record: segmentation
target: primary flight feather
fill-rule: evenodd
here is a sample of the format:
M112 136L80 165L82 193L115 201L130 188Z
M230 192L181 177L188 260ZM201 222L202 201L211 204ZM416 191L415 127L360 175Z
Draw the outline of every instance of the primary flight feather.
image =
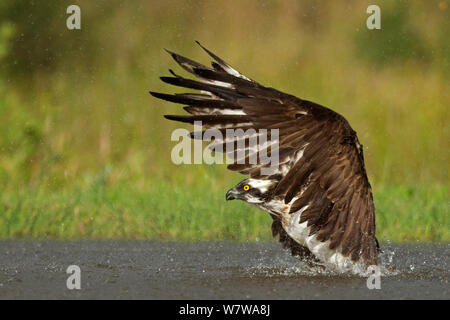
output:
M262 168L267 167L267 163L234 162L227 168L250 176L226 193L227 200L239 199L269 212L273 219L272 232L293 255L317 260L329 266L345 270L377 264L378 243L375 237L375 210L371 188L364 165L363 149L355 132L343 116L321 105L263 86L241 74L224 61L198 43L214 60L211 68L172 52L167 51L183 69L196 76L198 81L181 77L170 70L172 77L161 77L162 81L177 86L198 90L202 93L168 94L149 92L155 97L172 102L184 104L189 116L166 115L166 119L190 123L200 120L205 128L225 129L278 129L277 151L279 155L278 168L269 175L263 173ZM192 132L190 137L195 138L203 135ZM231 142L225 139L217 144L225 144ZM252 152L246 149L247 159ZM270 145L265 151L274 151Z

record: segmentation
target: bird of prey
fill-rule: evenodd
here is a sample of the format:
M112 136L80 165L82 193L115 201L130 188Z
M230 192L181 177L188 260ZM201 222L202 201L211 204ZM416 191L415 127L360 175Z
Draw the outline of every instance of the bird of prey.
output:
M230 163L227 168L250 176L225 193L227 200L239 199L268 212L273 219L272 232L274 237L278 235L283 247L290 249L293 256L315 260L331 268L348 271L376 265L379 248L375 235L375 210L371 187L366 174L362 147L355 132L343 116L330 109L313 102L302 99L262 85L238 72L227 63L197 42L214 60L209 67L167 50L172 57L182 68L195 76L199 81L181 77L171 70L172 77L161 77L162 81L177 86L201 91L201 93L166 94L150 92L154 97L176 103L187 105L184 109L191 115L165 115L166 119L189 123L200 120L203 126L220 130L231 128L279 129L278 145L279 159L277 170L269 175L262 174L263 163ZM197 138L197 133L192 131L191 138ZM218 143L226 143L230 141L223 140Z

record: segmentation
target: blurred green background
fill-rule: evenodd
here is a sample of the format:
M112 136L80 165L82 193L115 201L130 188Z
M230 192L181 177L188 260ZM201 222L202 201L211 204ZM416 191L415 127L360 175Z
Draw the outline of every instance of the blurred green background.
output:
M0 6L0 238L148 238L186 240L211 239L254 240L271 238L269 215L239 202L225 203L224 193L243 177L220 166L192 165L175 166L170 160L171 147L170 134L177 124L163 120L163 113L181 114L181 107L153 99L147 91L175 92L157 79L171 68L182 73L163 49L167 48L204 63L210 60L193 41L197 39L244 74L264 84L332 108L347 118L363 143L368 174L374 190L377 213L377 235L382 240L405 241L450 241L449 199L449 128L450 48L449 1L375 1L381 8L381 30L368 30L366 8L374 1L125 1L121 0L95 1L30 1L2 0ZM73 3L81 7L81 30L68 30L66 8Z

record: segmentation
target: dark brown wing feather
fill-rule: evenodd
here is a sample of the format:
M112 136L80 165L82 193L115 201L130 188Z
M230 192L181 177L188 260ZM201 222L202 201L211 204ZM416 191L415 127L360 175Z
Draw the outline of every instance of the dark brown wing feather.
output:
M221 130L228 128L279 129L279 145L280 163L277 175L279 181L271 196L283 199L287 203L294 199L290 209L291 214L307 206L303 213L301 222L307 221L312 234L317 234L319 241L330 241L329 249L337 249L354 261L362 260L368 265L377 263L377 246L375 236L375 210L372 197L371 187L368 181L364 165L363 152L356 135L346 120L339 114L325 107L264 86L240 74L225 62L203 47L215 61L210 68L169 51L171 55L184 69L197 77L199 81L183 78L170 70L174 77L162 77L162 81L178 86L201 90L208 94L194 94L190 93L170 95L151 92L153 96L165 100L189 105L184 109L192 116L165 116L171 120L192 123L199 120L207 128L217 128ZM306 248L297 245L282 229L279 222L274 221L274 235L279 234L281 243L301 255L307 255ZM227 168L258 178L263 178L260 171L264 164L230 164ZM295 158L302 150L304 155L299 159ZM193 132L190 136L195 137L198 133ZM225 140L218 143L228 143Z

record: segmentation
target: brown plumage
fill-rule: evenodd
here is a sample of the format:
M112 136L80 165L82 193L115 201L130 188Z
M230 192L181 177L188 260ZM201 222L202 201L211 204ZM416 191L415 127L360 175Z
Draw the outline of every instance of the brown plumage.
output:
M333 111L318 104L263 86L239 73L222 60L201 46L215 61L210 68L169 51L170 55L179 63L181 67L197 77L199 81L184 78L171 71L173 77L162 77L161 80L172 85L201 90L202 94L191 93L170 95L150 92L155 97L172 102L188 105L185 110L192 115L188 116L169 115L164 117L171 120L190 123L200 120L205 128L216 128L220 130L227 128L279 129L279 141L280 169L277 174L269 177L262 175L260 169L265 165L260 163L230 164L227 168L246 174L255 179L272 179L276 182L264 196L265 201L279 200L290 206L288 212L270 212L274 219L272 230L274 236L278 235L284 246L291 249L294 255L307 256L311 255L307 247L296 242L283 230L282 215L289 215L304 209L299 223L307 222L309 228L309 235L316 235L318 240L324 242L329 241L329 250L336 250L353 261L361 261L366 265L377 264L377 243L375 237L375 208L373 202L371 187L368 180L364 164L363 150L354 131L344 117ZM303 155L296 158L302 150ZM190 137L196 137L195 131Z

